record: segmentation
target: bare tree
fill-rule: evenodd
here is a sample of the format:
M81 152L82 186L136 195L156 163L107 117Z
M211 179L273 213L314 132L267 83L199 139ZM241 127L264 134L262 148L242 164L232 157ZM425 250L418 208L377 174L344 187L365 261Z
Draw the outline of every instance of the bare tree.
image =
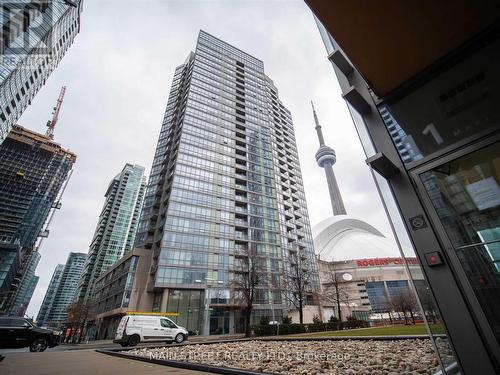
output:
M308 299L314 296L315 291L313 285L313 263L308 258L305 253L303 254L299 251L289 256L289 271L284 275L285 295L290 303L299 311L299 323L303 325L303 311Z
M418 306L415 295L412 291L408 290L409 291L403 291L399 293L395 294L391 296L389 301L392 307L395 312L402 313L406 324L408 324L408 318L407 314L408 312L412 320L413 324L415 324L415 320L414 313Z
M392 305L389 300L386 299L385 303L382 303L381 306L382 307L380 311L378 311L382 313L387 313L389 317L389 321L392 326L393 322L394 324L392 314L393 309ZM382 318L383 320L383 315Z
M89 317L90 311L89 306L83 302L79 301L75 301L69 305L66 309L67 313L67 321L68 325L71 329L71 335L67 339L72 342L76 341L81 342L83 335L83 331ZM77 337L74 336L78 333Z
M238 254L239 264L235 266L235 275L232 284L237 295L236 299L240 299L243 306L243 311L245 319L245 336L248 337L251 335L251 317L256 296L256 291L259 284L262 283L262 275L259 271L258 266L258 259L255 245L252 244L240 250Z
M417 291L424 314L427 318L427 319L431 319L432 324L437 324L437 320L436 315L437 308L434 302L430 289L427 285L427 283L420 283L416 285Z
M413 325L414 324L416 324L415 319L415 312L419 311L419 307L416 296L414 291L410 290L405 293L406 295L406 302L407 310L409 313L411 317Z
M405 324L408 324L407 317L405 310L405 301L404 296L402 293L398 293L389 297L389 303L393 311L399 313L397 314L403 313Z
M341 303L349 307L349 284L344 281L342 277L337 270L335 264L332 262L328 267L327 279L325 283L323 283L323 290L320 296L326 301L335 304L337 308L338 314L338 320L342 321Z

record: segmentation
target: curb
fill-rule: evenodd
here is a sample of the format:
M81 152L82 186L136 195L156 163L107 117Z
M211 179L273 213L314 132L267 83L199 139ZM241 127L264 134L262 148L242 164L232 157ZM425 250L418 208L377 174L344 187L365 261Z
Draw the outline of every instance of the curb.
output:
M348 340L385 341L390 340L392 341L397 340L420 339L430 339L429 335L399 335L389 336L383 335L385 336L337 336L315 337L302 337L298 336L294 337L274 336L257 336L246 338L221 340L206 342L187 342L183 345L205 344L226 343L248 341L343 341ZM445 337L445 335L434 336L438 337L441 336Z

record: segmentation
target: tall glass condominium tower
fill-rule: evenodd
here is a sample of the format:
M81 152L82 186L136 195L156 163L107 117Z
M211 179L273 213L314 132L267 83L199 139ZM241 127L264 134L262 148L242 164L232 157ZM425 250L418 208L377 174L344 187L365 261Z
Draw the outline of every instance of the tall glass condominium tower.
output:
M196 49L175 72L147 189L136 243L152 250L152 262L148 290L153 293L152 311L178 312L177 322L191 330L206 334L243 332L244 326L240 293L234 283L246 257L255 256L262 279L255 293L253 321L258 321L263 315L278 321L290 309L284 279L292 264L290 260L297 254L308 261L311 275L309 288L312 292L318 284L312 239L291 115L278 98L277 89L264 72L263 62L201 30Z
M114 177L110 183L105 194L105 200L88 254L78 287L76 298L82 301L88 301L91 297L95 280L110 266L126 252L131 250L134 243L140 212L142 206L146 184L144 176L144 167L127 163L119 174Z
M34 275L41 258L40 252L36 251L32 251L25 262L21 279L16 290L12 301L7 313L14 316L24 316L29 305L33 294L39 280L39 276Z
M34 287L35 271L40 255L36 252L40 239L49 236L48 226L51 210L59 209L61 205L62 194L76 159L76 155L70 151L65 149L45 135L39 134L16 125L12 129L0 147L0 246L18 246L19 257L21 261L20 267L8 288L8 292L0 295L0 312L23 315L31 296ZM0 250L0 263L6 256L10 258L11 254ZM16 265L11 263L11 267Z
M55 269L53 273L48 287L46 292L36 320L38 326L45 326L51 311L52 307L54 303L55 297L60 284L62 275L65 265L63 264L58 264Z
M80 28L80 17L83 0L76 0L77 7L70 6L62 1L32 0L9 0L0 2L0 145L6 137L8 133L58 64L72 43Z
M78 284L87 254L83 253L77 253L71 252L68 257L65 266L57 265L53 275L39 312L37 321L38 325L43 325L56 328L59 328L67 322L67 308L74 299Z

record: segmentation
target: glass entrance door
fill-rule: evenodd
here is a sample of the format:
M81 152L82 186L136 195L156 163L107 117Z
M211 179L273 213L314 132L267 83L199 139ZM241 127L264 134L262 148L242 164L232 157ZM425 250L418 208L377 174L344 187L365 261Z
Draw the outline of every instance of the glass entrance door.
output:
M228 310L218 309L212 309L210 315L210 335L227 334L229 333L229 324L230 318Z
M461 280L466 294L471 293L473 298L468 299L485 336L490 336L490 344L497 348L500 341L500 143L497 142L444 163L413 175L424 196L424 200L429 206L430 216L440 223L437 227L442 231L443 246L448 250L448 255L452 264L456 263L457 278Z

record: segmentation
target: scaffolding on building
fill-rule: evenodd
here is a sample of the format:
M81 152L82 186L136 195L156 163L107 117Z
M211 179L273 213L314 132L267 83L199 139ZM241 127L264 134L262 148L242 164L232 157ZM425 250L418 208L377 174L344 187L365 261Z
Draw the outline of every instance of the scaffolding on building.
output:
M26 283L31 283L30 276L26 273L29 261L35 252L38 252L43 241L49 235L49 228L56 210L61 209L61 199L69 181L76 158L74 153L61 147L58 143L53 141L53 134L60 110L66 87L63 87L52 114L52 120L47 123L49 128L44 135L22 127L18 125L14 126L0 147L0 242L16 244L20 247L21 266L17 272L15 281L11 286L12 293L6 293L9 300L0 304L0 313L12 311L19 315L19 311L26 310L26 298L19 293L22 285ZM19 309L19 304L23 304L23 309Z

